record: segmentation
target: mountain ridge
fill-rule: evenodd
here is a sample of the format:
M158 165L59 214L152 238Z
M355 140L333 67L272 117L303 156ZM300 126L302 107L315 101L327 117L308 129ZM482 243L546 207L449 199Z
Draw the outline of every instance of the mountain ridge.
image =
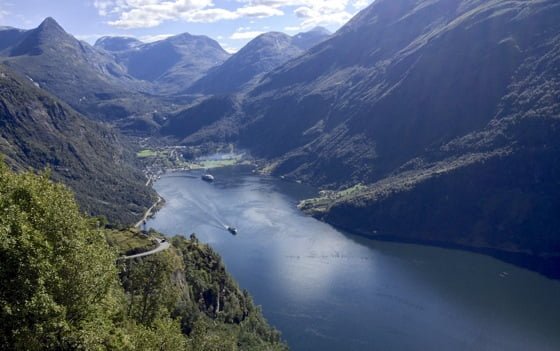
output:
M134 45L126 49L111 52L126 69L129 74L137 79L151 82L153 91L160 93L172 93L185 88L203 75L210 69L224 62L230 55L214 40L206 36L193 35L186 32L151 43L142 43L138 41L133 41ZM94 47L108 49L99 40ZM104 37L104 40L120 40L109 37Z
M140 114L154 109L160 103L142 93L148 87L128 75L123 67L116 62L111 55L97 50L85 42L76 39L65 31L53 18L47 18L37 28L25 31L14 44L0 52L0 61L14 70L33 79L39 85L71 105L75 109L93 119L102 120L110 120L126 117L135 113ZM0 42L6 33L0 32ZM135 99L136 103L131 103L130 99Z
M253 39L221 65L214 68L188 88L185 92L201 94L224 94L233 93L249 89L245 87L257 84L260 76L269 72L280 65L305 53L306 50L323 41L331 34L324 29L316 28L308 32L300 33L293 37L281 32L266 32Z
M93 46L100 49L111 52L117 52L129 50L141 45L146 44L141 41L133 37L117 36L104 36L98 39L97 39Z

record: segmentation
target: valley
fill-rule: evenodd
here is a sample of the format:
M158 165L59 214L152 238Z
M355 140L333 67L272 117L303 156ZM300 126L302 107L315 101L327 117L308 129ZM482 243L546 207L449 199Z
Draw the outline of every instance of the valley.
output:
M154 250L155 240L172 239L160 253L132 260L103 276L114 284L107 299L128 299L130 324L113 316L104 343L117 329L125 335L161 328L188 350L210 350L218 344L233 350L286 349L283 339L294 350L430 349L553 350L560 346L555 330L560 327L557 316L560 257L560 3L553 0L376 0L350 15L333 32L317 23L287 29L239 27L229 38L186 32L137 37L105 34L87 42L69 32L50 16L33 28L0 27L0 160L6 204L21 211L9 218L0 217L0 235L18 237L7 224L19 219L38 232L56 230L34 220L44 203L26 207L41 195L15 191L9 184L59 183L71 190L77 206L72 218L83 233L91 233L93 222L112 249L96 248L106 263L114 257ZM148 322L134 310L146 272L157 266L172 296ZM263 21L268 18L205 8L211 14L235 20ZM265 3L277 17L288 8L304 18L313 12ZM252 38L236 51L222 44L249 33ZM113 3L115 13L138 5ZM211 184L200 179L203 172L216 176ZM206 348L197 349L194 340L208 342ZM0 348L12 342L0 335ZM438 335L427 339L424 326ZM70 225L53 214L58 226ZM122 300L112 306L122 314ZM250 292L264 311L254 307ZM146 228L129 229L145 221ZM242 288L225 272L226 266Z

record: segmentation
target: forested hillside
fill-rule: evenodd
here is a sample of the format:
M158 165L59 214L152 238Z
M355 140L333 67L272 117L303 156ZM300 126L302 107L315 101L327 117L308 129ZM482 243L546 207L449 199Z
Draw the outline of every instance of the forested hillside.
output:
M20 170L30 169L41 170L47 168L51 170L53 178L66 184L74 190L81 209L91 215L103 215L113 223L129 224L137 220L154 201L155 196L152 190L145 186L145 178L141 171L134 165L134 153L111 127L90 121L61 101L0 64L0 152L11 167Z
M279 334L267 324L247 293L240 290L227 273L219 257L207 246L194 239L175 238L171 249L153 256L126 262L117 260L117 249L109 247L105 237L109 232L100 227L98 220L82 216L69 191L64 186L51 182L46 174L37 176L30 173L14 174L2 163L0 167L0 206L4 214L0 217L0 279L3 285L0 291L0 348L7 350L201 350L285 350L286 346L279 341Z

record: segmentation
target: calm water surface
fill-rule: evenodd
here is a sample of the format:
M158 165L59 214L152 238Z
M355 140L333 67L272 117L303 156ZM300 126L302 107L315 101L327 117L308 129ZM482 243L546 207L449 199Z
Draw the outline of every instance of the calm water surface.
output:
M255 175L245 168L231 168L214 171L216 181L212 184L202 182L198 172L171 173L157 182L154 187L167 201L166 206L147 225L170 235L196 232L201 241L209 243L222 255L227 267L243 288L249 290L269 321L281 331L293 350L560 350L560 282L479 254L416 245L380 242L345 234L299 212L296 207L299 200L314 195L314 190L303 185ZM239 235L233 236L223 228L224 224L239 228Z

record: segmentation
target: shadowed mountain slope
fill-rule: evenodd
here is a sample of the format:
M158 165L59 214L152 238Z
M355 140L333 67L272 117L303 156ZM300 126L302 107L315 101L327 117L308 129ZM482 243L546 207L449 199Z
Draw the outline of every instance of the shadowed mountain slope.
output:
M361 12L329 39L269 73L250 91L237 97L232 112L222 117L222 122L211 121L199 130L181 135L185 144L222 139L224 126L228 126L229 136L261 157L273 160L269 169L274 173L343 191L331 193L302 205L306 210L334 224L366 234L512 251L541 256L558 255L560 251L556 213L560 208L557 194L558 138L556 134L558 117L560 34L560 4L555 1L378 0Z
M90 121L73 110L67 105L0 64L0 153L13 168L42 170L47 167L51 169L53 178L68 185L74 190L83 211L93 215L104 215L114 223L131 223L141 217L143 211L152 204L152 191L144 185L145 179L142 173L134 168L132 164L134 155L113 130L106 126Z

